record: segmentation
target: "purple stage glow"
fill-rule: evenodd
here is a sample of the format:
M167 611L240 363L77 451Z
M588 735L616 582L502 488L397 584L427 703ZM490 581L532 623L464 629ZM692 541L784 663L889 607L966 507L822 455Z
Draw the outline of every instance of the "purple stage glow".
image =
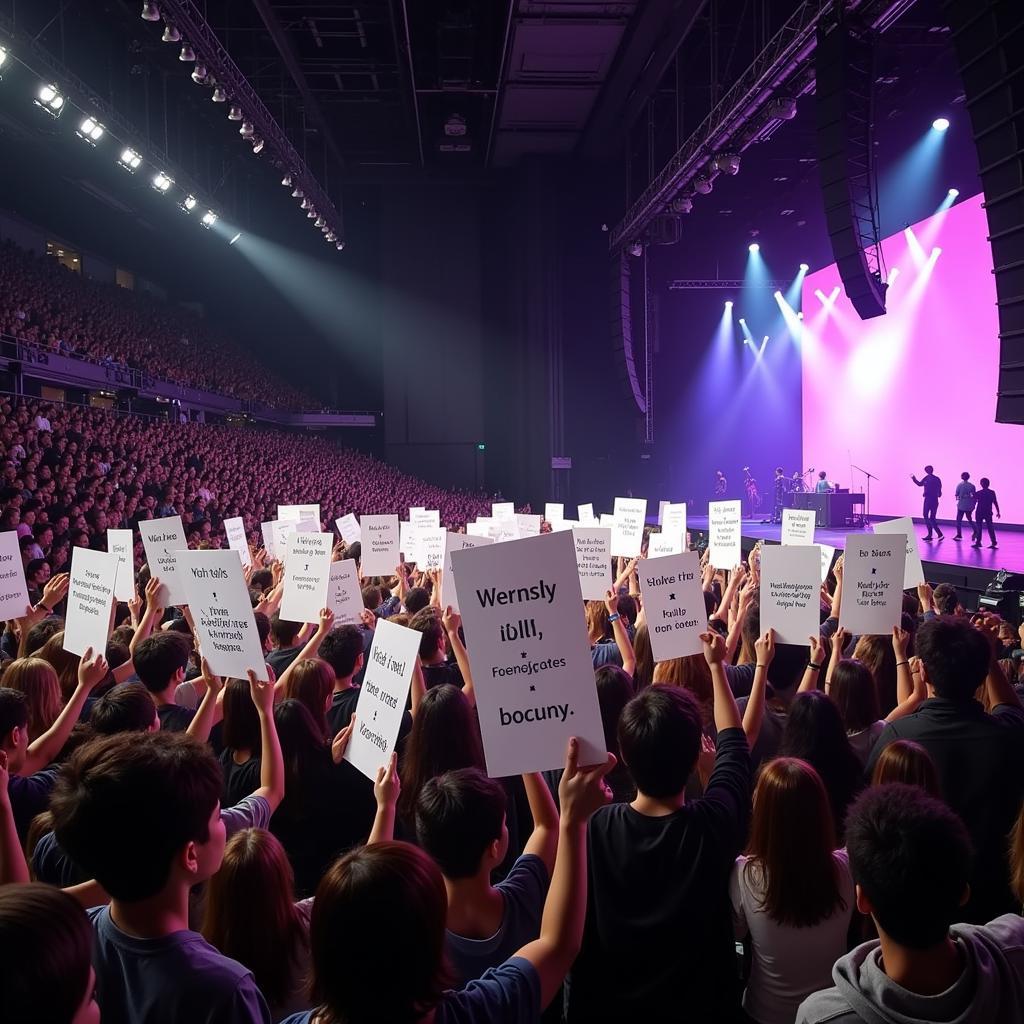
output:
M851 463L875 474L871 489L871 514L884 516L921 515L921 490L909 479L912 473L921 478L925 464L933 464L944 485L938 518L955 519L954 491L962 471L968 471L976 487L981 476L989 477L998 496L1005 522L1024 523L1024 475L1019 472L1019 455L1024 435L1020 426L994 423L999 351L995 285L981 194L962 201L882 242L889 284L886 315L867 321L860 321L843 291L836 265L808 275L803 282L802 391L803 466L827 470L830 480L859 492L866 486L863 474L851 469Z

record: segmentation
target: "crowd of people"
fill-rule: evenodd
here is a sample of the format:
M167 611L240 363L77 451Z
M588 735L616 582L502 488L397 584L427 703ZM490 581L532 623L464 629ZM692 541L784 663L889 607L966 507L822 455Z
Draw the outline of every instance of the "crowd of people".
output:
M1015 683L1024 632L992 615L967 614L950 585L905 593L903 623L889 636L851 636L841 628L844 571L841 555L821 590L821 630L805 646L781 645L759 623L759 548L728 574L701 562L707 621L700 655L655 662L638 580L643 560L618 560L606 600L583 603L608 757L587 765L569 736L562 768L510 779L487 776L471 657L458 613L441 605L441 574L402 563L390 577L360 577L364 607L359 625L337 625L329 608L310 624L281 619L283 568L258 546L258 523L282 504L319 497L324 513L395 511L416 503L436 507L452 528L489 509L485 499L433 490L370 459L296 436L150 422L29 401L0 406L2 529L20 533L33 602L0 636L0 1017L5 1022L282 1022L293 1024L668 1020L775 1023L1024 1020L1024 713ZM217 678L205 660L187 607L163 607L160 581L138 557L135 598L113 608L107 648L75 656L63 650L68 545L105 546L105 530L166 514L182 514L190 546L218 545L223 516L244 515L255 557L245 573L270 680ZM371 782L345 760L374 629L384 617L422 634L396 752ZM337 544L334 557L360 559L359 545Z
M246 350L187 309L163 302L146 293L92 280L63 266L51 257L32 255L7 240L0 242L0 335L16 339L33 351L79 357L114 368L140 370L148 376L281 409L298 410L320 409L324 403L272 374Z

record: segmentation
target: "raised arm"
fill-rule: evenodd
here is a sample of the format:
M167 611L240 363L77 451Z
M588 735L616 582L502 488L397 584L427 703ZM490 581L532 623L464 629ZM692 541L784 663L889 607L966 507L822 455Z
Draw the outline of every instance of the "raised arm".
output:
M756 743L764 718L767 679L767 672L775 654L775 634L772 628L755 641L756 660L754 677L751 690L743 716L742 726L750 748Z
M460 635L459 631L462 621L460 615L452 610L450 604L445 610L442 620L442 624L448 637L451 648L463 680L463 692L472 707L476 707L476 697L472 674L467 652Z
M205 656L201 660L202 685L206 688L202 700L193 718L186 731L190 736L203 742L208 741L212 727L222 718L222 703L217 699L224 686L222 678L212 673Z
M533 831L526 843L523 853L537 856L544 862L549 879L553 870L558 843L559 827L559 814L550 790L540 773L527 773L522 777L533 821Z
M161 584L158 577L153 576L147 583L145 589L146 608L130 642L129 648L132 659L139 644L151 635L155 626L163 618L164 610L159 601L159 596Z
M817 689L821 670L823 666L826 651L825 644L820 634L818 634L809 638L810 651L809 658L798 692L809 692Z
M832 639L832 647L825 682L825 692L829 694L832 677L836 667L843 659L843 653L851 638L851 634L844 628L838 628Z
M333 611L327 607L320 610L318 625L296 657L282 674L275 684L275 699L280 699L286 694L288 682L294 669L301 661L316 657L323 641L333 627L335 619Z
M260 796L267 800L272 814L280 804L284 796L285 788L285 772L282 752L273 714L274 702L274 684L270 681L263 682L257 679L254 671L250 669L248 675L251 697L257 709L260 725L261 747L261 765L260 786L253 795Z
M619 599L619 590L608 590L604 602L613 631L613 635L623 664L623 670L632 678L635 672L636 664L635 652L624 623L618 611Z
M401 790L397 766L397 752L393 751L387 765L383 765L378 769L374 787L374 794L377 804L377 809L372 828L366 845L393 840L397 801Z
M19 838L8 791L9 776L8 767L8 756L6 751L0 750L0 885L15 883L26 883L30 880L29 871Z
M414 717L425 694L426 690L425 681L419 659L415 657L414 661L413 672L410 689L410 715Z
M711 671L713 690L713 711L716 728L719 732L732 728L741 728L742 724L737 704L729 686L723 665L726 646L724 638L716 633L708 632L700 635L703 644L704 654Z
M1000 705L1008 705L1020 708L1021 702L1014 688L1009 682L999 662L1000 645L996 634L985 634L990 644L991 654L988 673L985 681L986 693L989 707L994 708Z
M726 641L726 659L731 661L734 657L742 636L743 625L753 605L758 585L755 578L751 573L740 592L737 610L730 624L729 631Z

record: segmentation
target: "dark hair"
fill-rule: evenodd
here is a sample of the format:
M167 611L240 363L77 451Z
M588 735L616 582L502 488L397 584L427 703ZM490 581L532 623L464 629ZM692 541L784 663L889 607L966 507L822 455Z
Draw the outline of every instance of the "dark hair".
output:
M918 786L930 795L937 798L942 797L936 766L927 750L919 744L911 740L899 739L885 745L876 760L872 776L872 785L879 785L896 782Z
M303 623L282 619L277 612L270 619L270 636L279 647L284 648L294 645L296 638L303 627Z
M273 573L269 568L255 570L250 578L249 586L261 593L273 585ZM140 579L140 587L142 585Z
M341 625L333 628L322 641L317 655L330 666L336 679L343 679L353 675L359 656L363 654L363 638L359 629L352 625Z
M419 611L428 606L430 602L430 593L423 587L412 587L407 593L404 602L404 608L410 615L414 615Z
M961 479L964 481L970 480L969 479L970 474L966 471L961 474Z
M328 737L329 730L326 714L326 709L334 684L334 674L328 663L319 658L304 658L291 665L285 696L301 701L309 711L325 741Z
M477 768L462 768L428 779L421 789L415 806L415 826L418 843L438 864L445 876L452 879L467 878L476 874L485 851L501 835L506 813L507 799L504 787Z
M97 880L113 898L136 902L153 896L165 886L174 858L189 841L206 842L209 838L209 822L222 794L222 774L219 764L204 745L184 733L157 732L144 734L124 733L99 738L78 749L57 779L50 802L56 840L76 864Z
M401 791L397 809L402 819L411 824L420 789L430 779L451 770L472 767L484 769L485 764L478 724L474 710L461 689L451 684L442 684L428 690L421 700L408 738L401 766Z
M63 620L55 616L49 616L31 627L26 638L25 651L25 656L38 653L52 636L64 630Z
M20 1021L53 1022L71 1022L88 994L94 931L86 914L71 896L50 885L32 883L0 886L0 947L5 951L0 960L0 1019L12 1023Z
M636 659L636 667L633 677L633 684L637 692L652 684L655 662L651 646L649 630L647 623L643 621L636 629L634 640L634 651Z
M628 594L619 594L618 612L623 620L631 626L635 621L637 616L637 604L635 599Z
M942 802L923 793L918 787L892 783L867 789L850 808L846 839L852 876L870 902L876 923L898 944L917 950L930 949L946 939L950 925L959 918L970 873L972 854L970 839L961 819Z
M933 594L933 601L936 612L940 615L951 615L955 613L959 603L959 597L956 588L948 583L942 583L935 587Z
M595 679L601 715L606 750L613 753L620 760L618 744L618 724L624 709L634 695L633 683L627 673L617 665L607 664L599 667L595 673Z
M760 906L775 923L799 928L814 926L846 906L839 888L839 875L833 852L837 842L827 793L819 775L809 763L795 758L776 758L763 766L754 793L747 862L742 870L755 892L761 889Z
M384 600L382 596L382 588L371 584L367 584L361 588L361 596L365 610L375 610L383 604Z
M645 795L656 798L674 796L682 791L697 759L702 729L702 715L696 699L685 689L667 686L652 686L630 700L623 710L618 724L618 747L639 791Z
M339 1022L386 1021L396 1024L414 1024L435 1007L450 982L445 955L446 890L440 870L424 852L406 843L384 842L357 848L334 863L317 887L310 922L311 955L313 970L313 997L328 1010L328 1019ZM379 956L382 948L389 949L389 957Z
M93 703L88 722L96 734L108 736L124 732L147 732L156 720L156 705L149 691L142 683L128 682L113 687Z
M259 639L261 649L265 647L266 641L270 633L271 624L270 619L264 612L254 611L253 614Z
M19 690L4 686L0 686L0 739L5 738L14 728L26 728L29 721L29 704L27 696Z
M443 643L445 634L438 609L427 607L417 612L412 618L408 627L422 634L418 652L421 659L435 655Z
M932 473L933 471L933 466L927 464L924 468L926 473Z
M223 719L221 741L224 747L229 750L247 750L258 756L261 751L261 730L259 714L251 696L251 687L247 680L233 678L226 680L223 699Z
M297 699L285 699L275 708L274 717L281 746L285 770L285 797L277 813L281 819L298 820L304 818L311 804L315 803L316 791L325 785L325 779L333 767L330 753L325 744L324 735L306 706Z
M160 694L167 688L178 671L187 668L192 650L192 644L189 638L176 632L163 631L150 636L137 645L134 653L133 662L137 676L150 692Z
M780 755L804 759L811 764L819 774L829 796L837 836L842 838L844 821L848 806L862 785L862 767L848 740L836 703L822 691L797 693L790 705L779 748Z
M982 488L988 488L990 484L990 480L985 477L981 477L980 481Z
M860 732L877 722L880 718L878 698L875 679L870 669L862 662L856 659L843 659L835 666L829 687L829 694L835 703L847 732Z
M981 632L962 619L946 616L942 616L922 624L916 636L916 650L927 672L927 679L939 697L959 701L970 701L987 676L991 654L988 642Z

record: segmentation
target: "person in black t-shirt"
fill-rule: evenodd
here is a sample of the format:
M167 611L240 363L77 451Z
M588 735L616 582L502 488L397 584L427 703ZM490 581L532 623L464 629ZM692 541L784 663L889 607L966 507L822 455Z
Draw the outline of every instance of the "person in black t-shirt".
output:
M943 539L944 535L938 525L937 520L937 515L939 499L942 495L942 480L935 475L932 465L926 465L925 470L925 475L920 481L912 474L911 478L915 485L923 488L923 517L927 533L924 539L928 541L932 540L933 530L939 540Z
M982 532L983 528L987 528L990 540L990 548L998 547L993 524L993 510L997 518L1002 518L996 494L990 487L990 482L988 478L981 478L981 489L976 492L976 508L973 547L981 547Z
M134 652L133 663L139 679L152 694L163 731L186 732L195 713L174 703L175 688L184 681L192 648L190 640L179 632L163 631L149 637L139 643Z
M297 658L303 646L303 641L299 636L303 632L304 624L283 619L275 612L270 621L270 635L274 650L266 657L266 661L279 679L284 672Z
M459 666L448 660L445 632L438 609L434 607L428 607L416 613L410 621L409 628L416 630L422 634L419 653L425 684L428 690L435 686L449 683L462 689L464 681Z

